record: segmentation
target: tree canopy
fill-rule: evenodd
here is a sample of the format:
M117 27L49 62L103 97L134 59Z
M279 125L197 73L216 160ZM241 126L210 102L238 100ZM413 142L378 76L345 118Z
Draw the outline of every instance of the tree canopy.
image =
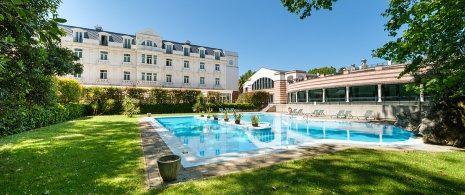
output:
M243 93L243 86L246 81L254 74L255 74L256 71L248 70L248 71L239 77L239 92L242 93Z
M75 62L78 59L72 51L66 48L60 46L60 37L65 33L58 27L58 23L66 22L66 20L58 17L57 10L60 0L7 0L0 2L0 105L2 114L6 113L3 109L29 105L48 105L55 104L57 100L56 93L56 87L53 77L57 75L62 75L82 72L82 65Z
M326 67L316 68L312 69L308 71L308 74L332 74L336 73L336 68L335 68L331 66L330 67L324 66Z
M385 30L396 40L388 42L380 48L373 50L373 56L399 63L406 63L405 70L398 76L401 77L407 74L414 75L416 85L412 87L418 92L424 90L437 102L451 97L464 96L465 92L464 80L465 76L465 2L461 0L391 0L388 7L382 15L390 20L385 24ZM281 0L283 4L290 12L299 14L301 19L311 16L312 10L326 9L331 10L333 3L338 0ZM419 83L424 84L424 89L420 89Z

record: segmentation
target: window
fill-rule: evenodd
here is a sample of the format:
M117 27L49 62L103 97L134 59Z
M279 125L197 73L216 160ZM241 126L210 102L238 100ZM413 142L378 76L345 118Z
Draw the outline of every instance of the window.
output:
M184 51L184 56L189 56L190 54L190 50L189 52L190 48L187 48L187 47L183 49Z
M200 58L205 58L205 50L201 50L199 51L200 53Z
M205 84L205 77L200 77L200 84Z
M152 46L152 41L148 40L147 42L146 40L146 46Z
M75 32L75 36L73 40L74 42L78 42L82 43L82 39L83 35L82 37L82 32Z
M101 36L100 45L108 46L108 36L104 35Z
M184 61L184 68L189 68L189 61Z
M187 84L189 83L189 76L184 76L184 83Z
M216 60L220 60L220 53L219 52L215 52L214 55Z
M131 39L124 39L123 46L123 48L126 48L130 49L131 47Z
M220 71L220 65L219 64L215 64L215 71Z
M266 77L262 77L262 78L256 80L252 85L252 90L256 90L267 89L274 88L274 81L271 79Z
M82 75L81 74L75 73L74 76L76 78L81 78Z
M141 59L141 63L145 63L145 54L142 54Z
M147 64L152 64L152 55L147 55Z
M166 82L170 83L171 81L172 83L172 75L166 75Z
M153 55L153 64L157 64L157 56L155 55Z
M157 73L153 73L153 81L157 81Z
M205 69L205 63L204 62L200 62L200 69Z
M144 82L145 78L145 72L142 72L141 75L141 80L143 80Z
M166 66L172 66L172 59L166 59Z
M168 54L172 54L172 45L166 45L166 53Z
M220 78L215 78L215 85L220 85Z
M82 49L76 48L74 50L76 56L80 58L82 58Z
M100 54L100 60L108 60L108 52L104 51L101 51Z
M130 62L130 54L124 54L124 62Z
M107 79L107 70L100 70L100 79Z
M152 73L147 73L147 81L152 81Z
M130 80L130 72L126 71L124 71L124 80Z

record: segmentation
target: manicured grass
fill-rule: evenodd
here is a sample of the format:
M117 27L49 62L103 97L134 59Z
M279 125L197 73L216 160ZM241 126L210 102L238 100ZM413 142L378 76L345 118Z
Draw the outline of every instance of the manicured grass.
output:
M3 138L0 141L0 194L123 194L127 193L138 194L146 192L143 161L140 141L139 130L137 126L137 118L128 118L124 116L99 116L84 118L39 129Z
M351 149L335 153L322 155L315 157L232 174L213 178L180 184L163 189L154 190L153 194L465 194L465 188L465 152L449 152L435 153L407 151L403 152L370 150L366 149Z
M59 124L7 137L0 138L0 194L161 194L311 194L465 194L465 188L465 152L449 152L435 153L406 151L402 152L361 149L352 149L252 170L170 186L166 188L148 191L145 187L144 167L136 118L128 118L124 116L96 116Z

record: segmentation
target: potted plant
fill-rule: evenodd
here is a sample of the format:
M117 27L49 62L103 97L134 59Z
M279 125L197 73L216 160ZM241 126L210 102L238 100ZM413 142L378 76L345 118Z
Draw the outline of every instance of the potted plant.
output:
M207 119L209 119L211 114L211 113L208 109L207 111Z
M202 111L201 112L201 117L204 117L204 113L206 112Z
M251 118L252 126L254 127L258 127L259 121L259 116L255 115L252 115Z
M234 112L233 115L235 120L235 124L240 124L240 121L242 117L242 113L236 114L236 112Z
M224 113L224 118L223 116L224 120L224 121L228 122L229 120L229 116L227 111L222 112Z
M151 113L147 113L147 117L151 117Z
M214 119L214 120L218 120L218 114L217 113L213 113L212 115Z

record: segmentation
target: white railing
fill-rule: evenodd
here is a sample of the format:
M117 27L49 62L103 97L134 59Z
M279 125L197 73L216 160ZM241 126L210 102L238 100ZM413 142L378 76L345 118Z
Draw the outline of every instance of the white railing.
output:
M124 85L133 85L133 81L129 80L121 80L121 84Z
M108 64L108 60L99 60L98 59L97 64L107 65Z
M185 72L190 72L192 70L189 68L183 68L182 71Z
M207 88L207 85L205 84L199 84L198 87L201 88Z
M124 67L133 67L133 64L130 62L121 62L121 66Z
M143 68L159 68L159 66L155 64L148 64L142 63L138 65L138 67Z
M164 68L162 69L169 70L173 70L173 66L164 66Z
M137 83L137 85L150 86L161 86L161 83L157 81L150 81L142 80L138 80Z
M97 79L96 83L101 84L110 84L109 79Z
M206 69L199 69L198 72L206 72Z
M173 87L174 85L174 83L172 82L165 82L163 86L166 87Z

